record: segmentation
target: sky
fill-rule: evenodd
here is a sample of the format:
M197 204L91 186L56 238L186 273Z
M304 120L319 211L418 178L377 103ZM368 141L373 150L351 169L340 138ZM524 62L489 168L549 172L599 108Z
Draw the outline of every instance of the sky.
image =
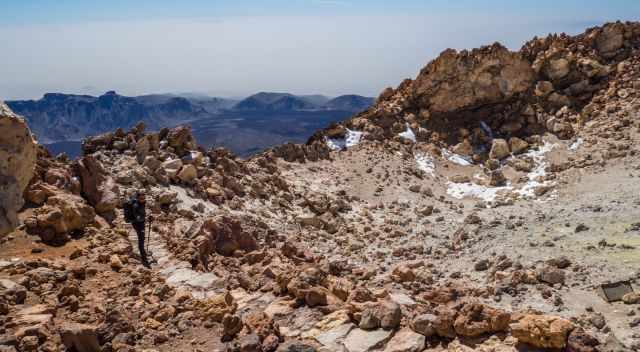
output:
M123 95L190 92L225 97L239 97L262 91L270 91L328 95L353 94L375 96L387 86L396 86L405 78L415 77L421 68L447 48L461 49L477 47L498 41L515 50L535 35L543 36L551 32L576 34L591 26L617 20L638 20L640 16L640 1L636 0L448 0L233 0L173 0L0 0L0 46L0 100L37 99L47 92L59 92L97 95L112 89Z

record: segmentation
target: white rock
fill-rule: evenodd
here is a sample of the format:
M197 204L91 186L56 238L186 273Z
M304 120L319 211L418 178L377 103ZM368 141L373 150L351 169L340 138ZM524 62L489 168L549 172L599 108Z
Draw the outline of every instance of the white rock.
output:
M392 334L392 331L383 330L381 329L368 331L357 328L352 330L344 341L344 345L349 352L367 352L383 346L388 341Z
M394 337L389 341L384 351L385 352L419 352L423 350L425 346L426 337L411 330L412 329L405 328L396 333Z
M355 328L355 324L349 323L338 326L315 337L318 342L324 346L329 347L335 348L337 349L340 344L340 342Z

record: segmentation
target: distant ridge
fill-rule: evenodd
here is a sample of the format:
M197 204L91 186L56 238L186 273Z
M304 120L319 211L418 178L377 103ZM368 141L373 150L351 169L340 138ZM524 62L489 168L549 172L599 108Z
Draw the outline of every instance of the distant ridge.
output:
M296 95L288 93L261 92L241 100L212 97L199 94L153 94L130 97L120 95L113 90L99 96L77 94L47 93L40 99L7 101L7 105L18 114L24 116L40 142L50 146L52 152L65 152L73 157L79 153L79 143L83 138L121 128L128 129L140 121L144 121L150 131L182 124L190 124L201 131L194 131L202 140L212 145L224 145L241 155L247 155L252 151L260 150L276 144L291 141L302 141L309 137L314 129L319 129L367 108L374 99L353 95L347 95L331 99L323 95Z

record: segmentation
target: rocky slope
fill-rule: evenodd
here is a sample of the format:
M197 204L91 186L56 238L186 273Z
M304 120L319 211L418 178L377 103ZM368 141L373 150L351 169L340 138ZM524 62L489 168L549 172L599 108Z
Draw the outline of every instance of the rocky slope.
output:
M639 146L640 23L618 23L592 29L577 37L555 36L530 42L517 54L497 45L459 54L449 50L423 70L418 78L382 94L374 108L319 132L306 143L281 145L244 161L223 148L205 150L197 145L188 127L145 132L144 124L86 139L80 160L55 159L39 148L34 174L23 196L28 205L18 213L23 225L1 240L0 256L0 349L11 351L267 351L640 351L638 282L640 278ZM150 271L140 266L133 231L122 219L121 203L132 191L143 188L149 193L149 213L154 216L150 246L155 262ZM610 302L597 295L599 286L608 282L628 284L625 294Z

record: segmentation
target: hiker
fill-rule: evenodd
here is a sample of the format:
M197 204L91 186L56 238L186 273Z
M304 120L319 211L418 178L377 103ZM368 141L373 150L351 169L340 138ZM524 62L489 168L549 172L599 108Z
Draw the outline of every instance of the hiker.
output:
M150 268L150 266L145 248L145 235L146 213L145 207L146 205L146 197L144 192L137 192L124 206L125 220L130 223L135 230L138 238L139 251L142 263L145 267ZM153 221L150 216L150 221Z

